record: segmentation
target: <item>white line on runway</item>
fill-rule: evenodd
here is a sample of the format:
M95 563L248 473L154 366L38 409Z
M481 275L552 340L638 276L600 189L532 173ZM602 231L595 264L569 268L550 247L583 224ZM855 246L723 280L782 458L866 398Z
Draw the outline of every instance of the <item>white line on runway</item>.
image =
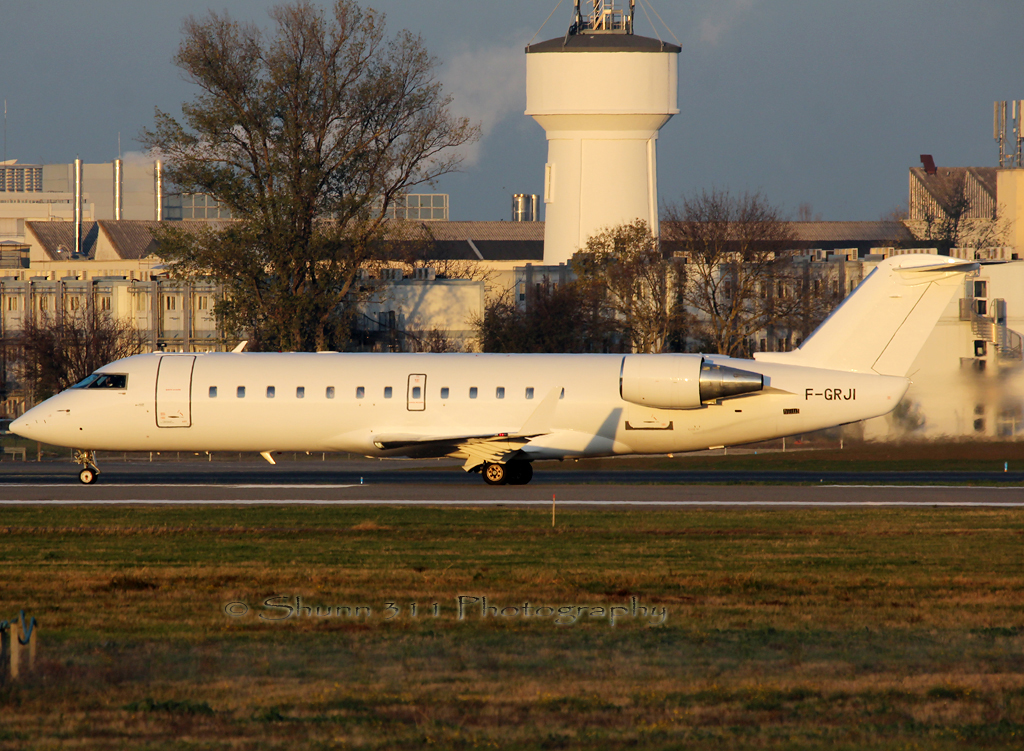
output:
M93 487L99 488L150 488L154 487L175 488L201 488L248 489L340 489L366 486L361 484L223 484L225 485L207 483L195 484L171 483L126 483L114 484L105 483ZM8 486L20 488L62 488L81 487L70 483L29 484L29 483Z
M327 505L350 506L395 505L406 506L549 506L553 502L545 500L381 500L359 499L330 500L290 499L247 500L215 499L122 499L118 500L0 500L0 506L43 505L221 505ZM584 500L557 501L557 506L582 506L586 505L623 506L706 507L711 506L734 507L980 507L1001 507L1024 508L1024 502L976 501L833 501L645 501Z

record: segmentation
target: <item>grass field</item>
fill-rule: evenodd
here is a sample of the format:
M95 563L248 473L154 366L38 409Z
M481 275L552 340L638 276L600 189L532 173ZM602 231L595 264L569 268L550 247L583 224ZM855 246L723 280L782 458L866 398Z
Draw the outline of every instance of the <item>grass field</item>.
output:
M882 748L919 749L1014 748L1024 747L1024 517L1002 510L560 511L555 530L547 511L510 509L300 508L25 508L4 509L0 527L0 619L24 608L41 622L39 664L25 681L0 685L0 748L411 748Z

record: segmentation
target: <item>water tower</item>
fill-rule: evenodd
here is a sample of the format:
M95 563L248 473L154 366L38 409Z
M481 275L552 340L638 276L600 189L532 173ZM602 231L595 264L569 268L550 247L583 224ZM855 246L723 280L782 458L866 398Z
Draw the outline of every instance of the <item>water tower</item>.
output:
M565 36L527 46L527 113L547 131L548 151L544 184L545 221L544 264L564 263L600 229L643 218L658 232L656 145L658 131L677 110L677 57L681 47L633 34L633 0L629 0L629 9L616 7L616 0L583 0L576 0L573 22Z

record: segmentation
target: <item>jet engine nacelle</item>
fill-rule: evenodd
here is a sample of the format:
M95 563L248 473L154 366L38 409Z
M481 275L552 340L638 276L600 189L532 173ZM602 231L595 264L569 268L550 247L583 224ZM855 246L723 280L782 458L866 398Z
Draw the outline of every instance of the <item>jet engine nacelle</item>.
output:
M703 355L676 355L631 355L623 358L620 374L620 395L625 401L649 407L665 409L698 409L705 403L763 390L763 375L734 368L706 363Z

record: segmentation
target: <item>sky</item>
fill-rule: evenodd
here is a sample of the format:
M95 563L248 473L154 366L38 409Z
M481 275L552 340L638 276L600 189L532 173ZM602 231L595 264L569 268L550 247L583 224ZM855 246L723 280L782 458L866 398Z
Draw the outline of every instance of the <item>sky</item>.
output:
M909 167L919 166L919 154L932 154L939 166L997 166L998 154L992 135L992 102L1024 97L1024 49L1018 41L1024 22L1024 2L1015 0L637 0L635 33L679 42L679 112L661 129L658 142L658 190L663 205L709 188L760 192L786 216L794 219L802 203L823 220L876 220L906 204ZM23 163L107 162L118 156L118 135L125 158L142 157L136 135L153 121L154 107L176 114L197 93L170 61L181 39L181 19L215 10L269 28L268 0L176 0L172 4L121 0L0 0L4 55L0 70L0 97L8 103L4 154ZM525 114L525 44L565 35L573 0L433 0L367 0L362 3L386 12L389 31L408 29L421 35L427 49L439 59L438 77L453 98L453 109L482 124L483 139L465 150L461 172L441 178L435 190L449 193L452 220L509 220L512 193L542 193L546 143L543 129Z

